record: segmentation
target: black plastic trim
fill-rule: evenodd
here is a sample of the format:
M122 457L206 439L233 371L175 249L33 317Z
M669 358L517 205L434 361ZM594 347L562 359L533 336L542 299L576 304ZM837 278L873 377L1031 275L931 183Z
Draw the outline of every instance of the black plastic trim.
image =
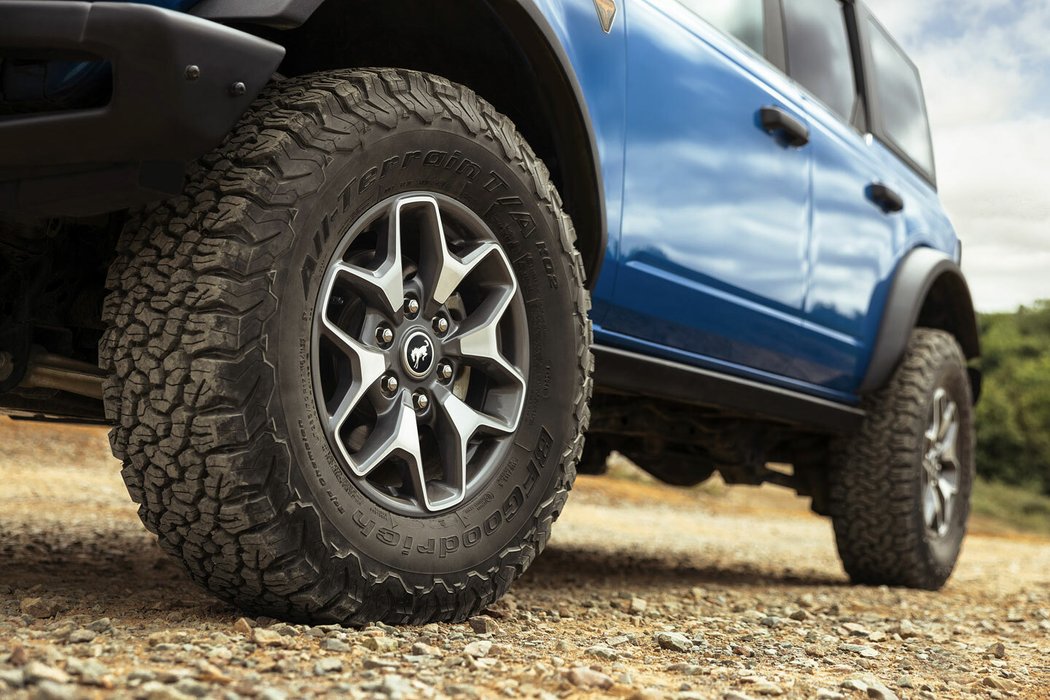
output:
M289 29L302 26L325 0L204 0L190 10L193 15L214 21L256 24L281 29Z
M110 212L133 205L173 196L182 192L184 182L185 164L181 162L153 162L85 168L87 169L26 177L19 180L0 181L0 211L13 211L22 215L43 217L64 216L88 216Z
M787 75L787 64L783 18L783 9L781 0L764 0L763 10L764 32L764 53L766 59L783 73Z
M912 331L919 323L923 307L931 290L943 278L952 285L951 301L955 328L954 332L968 360L980 357L979 330L968 286L959 266L943 252L930 248L917 248L908 253L898 266L885 307L882 320L870 363L860 388L860 394L868 394L882 388L889 380L904 356ZM979 380L974 383L975 397L980 386Z
M844 434L856 431L864 420L865 412L861 409L786 389L708 370L611 347L598 345L592 348L596 361L594 378L597 388L716 408L819 432Z
M861 134L869 134L871 124L870 103L868 96L868 87L865 72L866 61L858 25L858 11L854 0L842 0L850 46L856 89L858 100L849 123Z
M93 171L138 171L134 177L121 176L123 182L143 181L145 190L133 184L125 196L109 190L105 207L118 208L149 194L151 182L170 186L172 168L198 158L219 144L271 77L285 55L283 47L214 22L150 6L117 2L88 2L65 0L6 0L0 3L0 51L27 51L45 56L75 53L109 61L113 68L113 95L108 105L100 108L10 116L0 120L0 184L0 208L26 212L56 205L56 210L42 213L98 213L101 203L86 211L61 202L68 195L86 202L98 191L67 192L71 180L90 185L90 178L81 177ZM144 163L168 164L159 168L143 167Z

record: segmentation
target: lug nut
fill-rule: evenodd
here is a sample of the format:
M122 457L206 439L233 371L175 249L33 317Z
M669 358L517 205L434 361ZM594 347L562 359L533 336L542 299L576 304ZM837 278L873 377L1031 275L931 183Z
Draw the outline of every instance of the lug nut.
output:
M453 367L448 362L441 362L438 366L437 371L438 377L443 381L449 381L453 375Z
M382 382L382 387L384 392L389 395L393 395L398 389L399 385L398 379L392 375L388 375Z
M416 409L420 411L426 410L429 405L429 400L425 393L417 392L414 396L414 404Z
M394 338L394 333L392 329L386 326L380 326L376 331L376 338L379 344L385 347L391 344Z
M406 299L404 306L406 312L409 316L414 318L418 313L420 309L419 301L414 298L410 297Z
M443 316L439 316L435 318L433 324L434 330L440 334L443 334L447 332L449 328L449 323L447 319Z

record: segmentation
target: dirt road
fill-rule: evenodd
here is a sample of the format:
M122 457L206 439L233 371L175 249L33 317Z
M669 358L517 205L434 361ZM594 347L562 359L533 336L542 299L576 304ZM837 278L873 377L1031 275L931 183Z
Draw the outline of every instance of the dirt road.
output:
M1050 698L1050 540L994 534L982 523L967 543L958 571L943 593L848 587L837 563L829 524L808 514L802 501L769 489L706 493L610 479L581 478L549 548L503 602L470 624L353 630L242 620L237 612L194 587L139 524L101 431L77 428L52 429L0 421L0 696L60 698L97 696L275 698L329 694L333 697L522 697L613 696L647 698L968 698Z

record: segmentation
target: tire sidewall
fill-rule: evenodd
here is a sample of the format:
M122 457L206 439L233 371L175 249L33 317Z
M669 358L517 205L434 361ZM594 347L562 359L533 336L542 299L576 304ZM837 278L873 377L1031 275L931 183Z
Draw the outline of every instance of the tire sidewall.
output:
M353 551L368 569L368 562L431 582L434 575L476 570L519 542L538 508L555 487L564 446L574 437L573 395L582 379L577 373L578 333L570 291L574 278L562 250L559 219L532 189L530 174L492 140L417 124L405 124L335 158L325 169L323 184L297 204L294 243L275 280L279 310L265 336L276 345L280 411L275 413L277 431L286 438L292 454L291 485L298 499L317 510L326 547L337 557ZM409 192L431 192L446 195L468 206L489 226L509 257L525 302L529 339L529 372L520 424L489 481L463 505L424 519L392 514L369 498L348 479L323 431L314 398L309 347L321 279L344 232L374 205L392 196Z

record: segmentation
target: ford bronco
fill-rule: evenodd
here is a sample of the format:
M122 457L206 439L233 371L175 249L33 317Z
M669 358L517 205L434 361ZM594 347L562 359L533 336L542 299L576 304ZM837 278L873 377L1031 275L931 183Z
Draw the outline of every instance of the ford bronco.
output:
M4 0L0 10L0 410L15 418L104 423L142 521L197 582L247 611L301 621L414 623L465 619L501 596L544 547L577 473L601 473L610 450L623 452L665 482L689 487L717 474L731 484L783 484L810 498L814 512L830 516L844 568L853 582L939 589L953 570L964 535L974 474L973 406L979 391L979 339L956 234L941 208L923 91L917 69L860 0L157 0L144 2Z

